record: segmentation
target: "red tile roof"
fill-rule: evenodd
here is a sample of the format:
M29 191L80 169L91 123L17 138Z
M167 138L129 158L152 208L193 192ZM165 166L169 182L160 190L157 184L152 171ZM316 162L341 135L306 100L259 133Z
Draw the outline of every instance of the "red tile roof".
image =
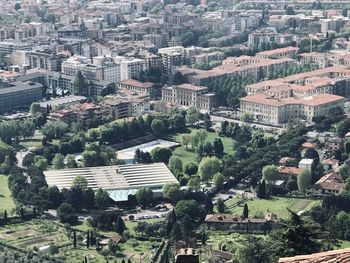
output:
M307 255L303 255L292 257L280 258L278 262L279 263L349 263L350 261L350 248L346 248L346 249L335 250L324 252Z

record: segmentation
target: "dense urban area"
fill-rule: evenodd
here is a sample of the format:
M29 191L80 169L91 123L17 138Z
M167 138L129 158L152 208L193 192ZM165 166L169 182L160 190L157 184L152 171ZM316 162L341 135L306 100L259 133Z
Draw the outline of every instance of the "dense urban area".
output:
M0 0L0 263L77 263L225 263L345 263L350 261L350 0Z

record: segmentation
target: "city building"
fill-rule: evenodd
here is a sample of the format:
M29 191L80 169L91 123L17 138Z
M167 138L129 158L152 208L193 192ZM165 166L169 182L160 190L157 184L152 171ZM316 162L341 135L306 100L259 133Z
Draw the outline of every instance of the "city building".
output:
M28 56L29 64L30 68L36 69L37 68L44 69L50 71L55 71L60 72L61 70L61 66L63 61L67 59L67 54L58 54L55 52L47 49L47 50L40 51L40 50L28 52Z
M33 102L40 101L43 97L42 92L43 94L43 87L41 84L32 82L13 82L10 84L4 83L0 83L6 87L0 88L0 113L4 113L19 109L24 109L29 107Z
M145 82L145 83L135 80L131 79L126 79L128 80L120 81L117 85L119 89L127 89L133 91L145 93L149 95L151 95L152 91L154 88L154 83L149 82Z
M167 74L171 73L174 69L174 68L182 65L184 61L185 57L185 48L181 46L172 46L174 47L163 48L158 50L158 53L161 55L162 59L162 71L166 74Z
M182 84L174 86L162 88L162 101L174 103L180 106L189 106L187 107L193 106L202 109L210 110L211 108L215 107L215 94L208 94L208 88L203 86L197 86L189 84Z
M206 217L204 221L208 227L208 229L219 230L228 230L228 229L239 232L248 233L267 233L271 231L278 221L277 217L278 216L272 213L267 213L264 218L245 218L242 216L227 214L210 214L206 215Z
M330 172L332 173L327 174L322 177L314 184L314 188L316 192L317 195L321 195L334 194L336 195L343 191L346 185L342 177L339 173L335 172Z
M276 58L296 58L296 56L299 50L299 48L290 46L291 47L288 47L276 49L266 51L258 52L256 55L256 57L265 58L275 59Z
M297 98L291 97L282 99L278 98L270 97L264 94L257 94L240 98L240 109L241 113L248 113L254 116L254 120L269 124L277 125L297 120L305 120L311 122L314 117L328 115L332 109L339 107L344 108L345 97L343 97L331 94L318 94L313 96L302 98Z

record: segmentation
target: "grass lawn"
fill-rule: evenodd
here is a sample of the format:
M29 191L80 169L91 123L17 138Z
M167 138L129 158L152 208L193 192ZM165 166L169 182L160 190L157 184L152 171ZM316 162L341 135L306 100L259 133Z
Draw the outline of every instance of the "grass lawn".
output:
M21 146L28 149L28 148L33 147L41 147L42 145L42 143L40 139L28 139L20 141L19 146Z
M339 240L341 246L340 249L349 248L350 248L350 241L344 240Z
M11 209L15 207L15 205L11 196L10 189L9 191L8 184L8 180L7 176L3 175L0 175L0 211L3 212L3 210L7 210L8 214L11 210Z
M180 146L175 149L173 154L181 158L184 164L192 161L193 162L198 162L198 158L197 155L193 149L186 150L184 146ZM216 139L214 138L219 138L221 139L224 146L224 151L227 155L229 153L232 154L233 152L233 141L231 138L227 137L220 137L217 133L213 132L207 132L207 139L206 141L212 142ZM166 139L173 141L175 141L181 143L181 136L184 134L190 134L190 133L192 129L190 129L186 132L169 134Z
M274 197L269 199L259 199L249 200L246 202L248 206L250 217L259 214L265 214L269 212L273 212L280 218L288 218L288 213L287 208L295 212L301 211L305 211L309 210L320 202L318 200L304 199L291 198L279 197ZM236 214L238 215L242 214L244 204L240 204L240 205L229 208L226 211L232 214ZM243 199L238 198L234 198L229 200L229 201L225 203L227 207L233 205L238 201Z
M36 220L28 221L24 222L15 224L7 225L0 227L0 240L6 240L7 243L12 245L16 247L19 247L30 250L35 246L38 248L46 246L54 243L57 245L66 244L64 243L70 242L66 232L64 228L53 222L48 220L40 219L34 219Z

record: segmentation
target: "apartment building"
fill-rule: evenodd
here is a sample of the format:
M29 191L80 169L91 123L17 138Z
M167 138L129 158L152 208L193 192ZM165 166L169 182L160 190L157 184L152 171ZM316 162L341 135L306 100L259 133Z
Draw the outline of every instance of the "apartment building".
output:
M62 63L62 72L64 75L73 76L75 77L77 75L78 71L83 71L81 70L85 67L84 66L90 63L90 59L86 58L88 57L78 56L73 56L71 57Z
M53 121L61 121L70 125L72 123L77 122L77 116L76 112L70 109L60 109L62 110L58 110L51 112L47 115L47 119Z
M90 80L95 81L105 81L111 83L116 82L120 80L120 65L114 62L111 58L109 59L105 57L93 57L93 63L91 63L91 60L85 57L79 56L74 56L62 63L62 73L66 75L73 76L75 77L79 70L83 75L83 76Z
M181 46L172 46L174 47L163 48L158 50L158 53L161 55L162 59L162 71L166 74L171 73L176 66L180 66L183 64L185 57L185 48Z
M268 58L272 59L281 58L296 58L296 56L299 50L299 48L290 46L291 47L288 47L276 49L265 51L260 52L256 54L256 57L263 58Z
M277 33L276 29L272 27L271 27L260 29L248 35L248 45L252 47L255 46L255 47L259 47L264 44L287 44L293 42L291 41L296 41L296 37L298 37L294 34L281 34Z
M34 69L38 68L43 69L50 71L57 71L57 72L61 71L61 66L64 60L68 58L67 54L57 54L56 52L49 50L38 51L40 50L36 51L32 51L28 52L28 56L30 68Z
M10 84L5 83L1 83L6 87L0 88L0 113L4 113L9 112L13 110L26 108L30 106L32 102L38 101L42 99L42 91L43 87L41 84L32 82L14 82Z
M105 100L104 100L102 104L102 107L110 113L115 119L126 118L132 116L132 109L131 104L127 101L121 99L113 98L109 98Z
M129 79L134 79L134 78L138 79L140 76L142 71L146 70L146 65L145 60L141 59L133 58L123 58L117 57L115 60L116 63L120 65L120 79L121 81Z
M344 108L345 97L343 97L331 94L318 94L313 96L301 98L290 97L282 99L276 98L263 94L254 94L256 95L247 96L240 99L240 109L241 113L247 113L252 114L257 121L273 125L277 125L291 121L300 120L312 121L312 118L316 116L323 116L328 114L333 109L337 107Z
M29 51L33 48L32 44L17 42L7 40L9 41L4 41L0 42L0 53L5 54L10 54L16 50L24 50Z
M211 108L215 106L215 94L208 94L208 88L203 86L197 86L189 84L183 84L179 85L170 87L166 87L162 89L162 101L173 103L180 106L193 106L202 109L210 110Z
M321 29L321 33L326 33L330 31L335 32L339 32L341 28L342 28L347 24L348 24L350 20L348 17L338 16L333 16L332 18L326 19L320 19Z
M154 89L154 83L148 82L143 83L139 81L131 79L129 79L127 80L121 81L117 84L119 89L126 89L132 91L140 92L145 93L149 95L152 93L152 89Z

